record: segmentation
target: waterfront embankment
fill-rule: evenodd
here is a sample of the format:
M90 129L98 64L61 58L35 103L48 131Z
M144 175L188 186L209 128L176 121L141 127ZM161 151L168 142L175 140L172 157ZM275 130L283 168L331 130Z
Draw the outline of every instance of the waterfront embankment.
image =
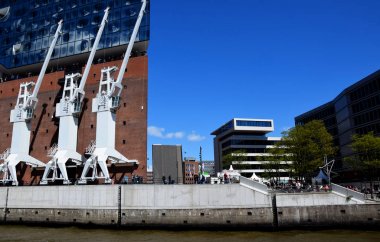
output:
M377 228L380 224L380 204L372 203L367 203L351 195L337 192L286 194L272 194L253 183L244 181L239 184L201 185L120 185L53 186L5 187L0 188L0 215L4 224L12 224L16 223L25 224L30 223L35 224L94 225L116 227L155 228L211 228L272 229L288 229L302 227L356 227Z

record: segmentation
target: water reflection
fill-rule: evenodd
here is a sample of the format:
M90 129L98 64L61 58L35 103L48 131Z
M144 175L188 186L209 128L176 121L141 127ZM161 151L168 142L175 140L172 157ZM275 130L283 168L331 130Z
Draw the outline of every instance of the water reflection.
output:
M228 241L235 242L245 241L266 242L273 242L277 241L286 242L327 242L331 241L338 242L345 242L349 241L366 242L379 241L380 235L380 231L362 231L340 230L310 231L263 232L258 232L242 231L236 232L214 231L174 231L152 230L118 230L96 229L86 229L73 227L55 228L48 228L7 225L2 225L0 228L0 241L47 241L51 242L60 241L132 241L136 242L143 241L147 242L152 241L156 241L175 242L173 241L198 242Z

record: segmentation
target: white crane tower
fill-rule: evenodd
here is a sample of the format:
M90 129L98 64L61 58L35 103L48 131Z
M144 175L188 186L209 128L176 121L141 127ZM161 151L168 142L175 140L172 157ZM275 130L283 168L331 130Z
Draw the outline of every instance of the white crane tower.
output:
M5 162L0 165L0 170L3 174L2 183L12 182L12 185L18 185L16 170L16 166L21 162L25 162L27 165L31 165L33 167L45 167L44 163L29 155L31 120L38 101L37 95L41 85L49 62L53 51L61 31L63 20L61 20L58 24L54 37L44 61L42 68L40 72L36 83L32 82L21 83L15 108L11 110L10 121L13 125L11 148L6 150L0 157Z
M116 82L113 77L114 72L118 69L116 66L105 68L101 70L101 76L99 88L96 98L93 99L92 104L92 112L97 112L96 141L91 143L86 152L91 155L86 161L79 183L80 184L86 184L88 180L93 180L101 178L104 178L104 183L111 183L111 181L107 166L107 161L109 160L113 163L127 163L138 164L138 160L130 160L115 149L115 128L116 112L120 105L120 97L122 89L122 81L140 25L143 17L147 2L146 0L142 0L142 6L135 25L120 69ZM102 173L98 173L97 166L99 165ZM93 171L90 173L90 168Z
M85 95L84 88L94 56L109 14L109 7L107 7L98 31L84 71L83 76L79 73L70 74L65 76L65 80L62 98L56 106L56 116L60 118L59 125L59 130L58 145L54 145L48 152L48 156L53 157L46 165L44 173L40 183L43 185L48 184L48 181L63 180L63 184L70 184L66 168L66 163L70 160L77 165L82 164L82 156L76 151L77 147L78 117L80 115L83 103L84 95Z

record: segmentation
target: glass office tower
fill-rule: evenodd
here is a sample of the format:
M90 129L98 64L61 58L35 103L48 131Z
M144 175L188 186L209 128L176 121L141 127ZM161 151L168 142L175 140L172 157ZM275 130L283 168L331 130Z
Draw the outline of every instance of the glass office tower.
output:
M338 149L336 156L334 168L340 175L336 177L336 181L345 181L349 182L358 180L362 180L366 176L361 177L357 170L352 168L350 164L345 160L354 154L351 148L352 135L357 134L363 135L372 132L378 137L380 134L380 71L376 71L363 79L346 88L331 101L295 117L295 125L302 125L313 120L322 120L327 130L334 137L334 142Z

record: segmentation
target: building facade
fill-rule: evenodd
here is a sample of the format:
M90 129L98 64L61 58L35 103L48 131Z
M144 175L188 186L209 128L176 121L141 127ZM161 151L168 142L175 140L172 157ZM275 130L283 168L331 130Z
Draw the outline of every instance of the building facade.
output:
M336 159L335 170L341 174L337 179L346 180L350 180L357 176L352 172L350 166L344 162L344 158L351 156L353 153L350 147L351 143L351 138L353 134L364 134L371 132L378 136L380 135L380 71L376 71L363 79L345 89L335 98L331 101L295 117L295 125L301 125L313 120L322 120L324 123L329 133L333 136L335 145L339 148Z
M47 151L57 142L59 121L55 116L55 106L62 96L63 86L65 75L77 72L82 73L93 45L95 37L106 8L110 7L109 17L101 38L84 90L85 94L83 111L80 115L78 127L78 142L77 153L85 154L85 148L95 139L96 121L96 113L91 112L91 100L95 97L99 87L101 69L105 67L120 66L141 6L141 0L107 0L103 1L93 0L1 0L0 5L0 117L1 134L0 152L11 146L12 125L9 121L10 112L15 106L20 84L24 82L36 81L59 21L63 20L62 32L55 47L38 95L39 100L31 122L31 134L30 155L46 163L48 162ZM120 164L109 166L109 170L113 182L118 183L122 182L124 176L132 177L132 174L146 178L147 142L147 111L148 57L147 52L149 39L150 15L149 2L139 30L128 67L123 79L123 89L121 95L121 106L116 115L116 132L115 149L130 159L138 159L139 165L131 166ZM21 185L38 184L44 169L32 169L21 162L17 168L17 176ZM69 177L74 179L81 175L82 166L68 168Z
M172 183L181 184L183 183L182 150L182 145L168 145L152 144L152 154L153 158L152 162L153 166L153 177L154 183L169 183L169 179Z
M210 175L210 176L214 176L216 175L215 168L215 162L210 160L205 160L207 161L202 161L203 168L203 172Z
M250 119L234 118L211 133L214 137L214 148L215 170L216 172L220 172L224 169L228 169L230 164L232 164L234 169L242 175L246 177L251 177L253 172L262 177L266 171L267 172L265 165L266 163L270 162L270 154L268 153L268 149L273 148L276 142L280 141L281 137L269 137L265 135L274 130L273 120L267 119ZM281 173L281 177L289 177L287 167L290 162L282 162L283 167L280 171ZM227 156L238 157L231 162L227 162Z
M197 182L197 178L199 178L199 162L195 160L195 158L186 157L183 162L183 166L184 172L183 171L184 184L194 184Z

